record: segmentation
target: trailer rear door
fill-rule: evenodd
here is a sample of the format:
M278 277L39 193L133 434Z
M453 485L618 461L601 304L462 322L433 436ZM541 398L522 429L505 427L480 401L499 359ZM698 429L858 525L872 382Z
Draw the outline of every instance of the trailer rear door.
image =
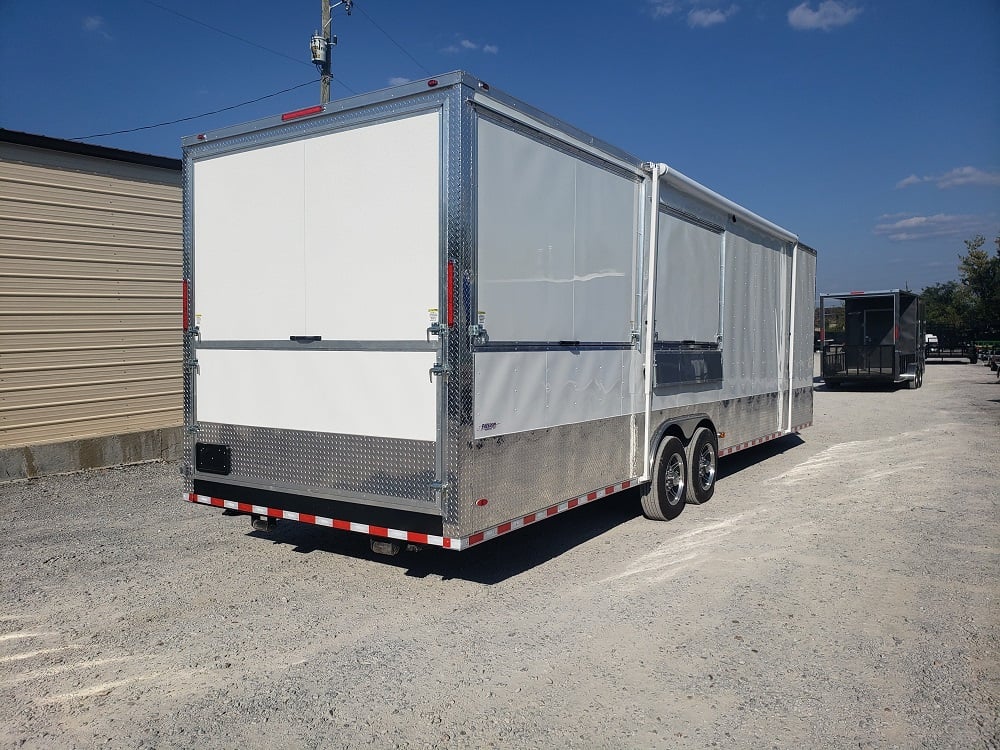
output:
M428 310L440 306L441 113L426 112L331 131L281 142L266 132L264 142L246 144L193 162L194 309L200 333L194 413L197 422L424 443L437 440L438 380L427 375L438 358L438 342L427 343Z

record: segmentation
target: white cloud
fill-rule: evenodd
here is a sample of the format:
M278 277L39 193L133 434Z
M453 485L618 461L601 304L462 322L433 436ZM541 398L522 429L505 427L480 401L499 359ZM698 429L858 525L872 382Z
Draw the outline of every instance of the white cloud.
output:
M647 0L650 14L655 18L664 18L684 13L689 26L693 28L706 28L726 22L738 9L738 5L732 4L727 7L720 4L719 0Z
M881 223L875 225L874 233L895 241L906 241L939 237L955 236L959 237L966 236L983 225L984 218L971 215L956 215L940 213L928 216L897 214L880 216Z
M499 53L499 46L492 43L486 43L482 44L466 38L460 38L455 42L441 49L441 51L450 54L456 54L465 51L474 52L478 51L487 54L495 55Z
M933 183L940 189L946 189L963 186L995 187L1000 185L1000 172L989 172L970 166L965 166L953 169L941 176L919 176L912 174L896 183L896 188L901 189L922 183Z
M822 0L814 11L810 2L803 2L788 12L788 23L797 30L821 30L826 31L849 24L862 12L862 8L853 6L839 0Z
M102 16L89 16L83 19L82 26L83 30L92 34L97 34L107 39L112 39L111 34L108 32L106 23Z
M650 12L654 18L667 17L677 12L681 7L681 3L676 0L649 0Z
M696 8L689 11L687 18L689 26L696 28L705 28L726 22L731 16L737 12L738 6L732 5L726 9L714 9Z
M900 189L924 182L926 178L921 178L914 174L911 175L897 182L895 188Z
M963 185L986 186L1000 186L1000 172L988 172L969 166L954 169L935 180L938 187L944 189Z
M390 77L388 81L389 85L394 86L402 85L406 83L410 82L411 79L405 77L393 76L395 77Z

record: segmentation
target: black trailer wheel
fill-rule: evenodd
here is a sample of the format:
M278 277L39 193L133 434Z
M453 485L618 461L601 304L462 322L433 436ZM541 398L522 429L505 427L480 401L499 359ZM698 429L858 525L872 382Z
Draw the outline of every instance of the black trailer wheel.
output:
M642 490L641 503L644 515L651 520L671 520L681 513L685 505L687 480L687 462L684 446L678 438L669 436L663 439L658 448L653 463L652 481Z
M718 453L718 442L716 436L712 430L706 427L700 427L695 432L687 448L688 476L686 499L689 503L700 504L708 501L714 494L717 471Z

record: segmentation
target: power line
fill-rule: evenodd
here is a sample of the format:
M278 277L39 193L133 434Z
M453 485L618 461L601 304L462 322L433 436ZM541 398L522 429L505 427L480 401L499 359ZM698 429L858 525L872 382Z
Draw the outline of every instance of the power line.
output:
M204 27L226 36L262 50L274 55L284 58L293 62L311 67L311 63L265 46L242 37L192 17L151 0L143 0L148 4L193 23Z
M360 5L354 6L384 35L402 52L429 76L434 74L424 66L369 15Z
M260 44L175 10L152 0L144 0L147 4L188 21L271 54L278 56L296 63L312 67L312 63L299 58L293 57L282 52ZM337 77L333 78L348 91L354 95L358 92Z
M208 112L164 122L127 129L95 134L67 139L71 141L80 141L114 135L131 133L165 126L198 119L232 110L302 88L317 83L316 79L247 101Z

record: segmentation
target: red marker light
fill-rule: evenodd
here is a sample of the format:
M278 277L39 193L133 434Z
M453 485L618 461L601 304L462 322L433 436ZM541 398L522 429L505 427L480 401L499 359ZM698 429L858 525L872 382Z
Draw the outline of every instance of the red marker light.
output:
M185 278L182 282L182 326L185 331L189 329L189 282Z
M862 295L866 293L863 291L853 291L849 293L852 295Z
M476 505L480 507L486 506L488 503L488 499L484 498L481 498L476 501Z
M438 85L438 81L437 80L432 78L433 79L429 79L427 83L428 87L434 87Z
M204 134L199 134L195 137L198 138L196 139L201 141L206 140L206 135Z
M281 115L281 121L287 121L319 113L323 111L323 107L319 104L314 106L310 107L285 113Z

